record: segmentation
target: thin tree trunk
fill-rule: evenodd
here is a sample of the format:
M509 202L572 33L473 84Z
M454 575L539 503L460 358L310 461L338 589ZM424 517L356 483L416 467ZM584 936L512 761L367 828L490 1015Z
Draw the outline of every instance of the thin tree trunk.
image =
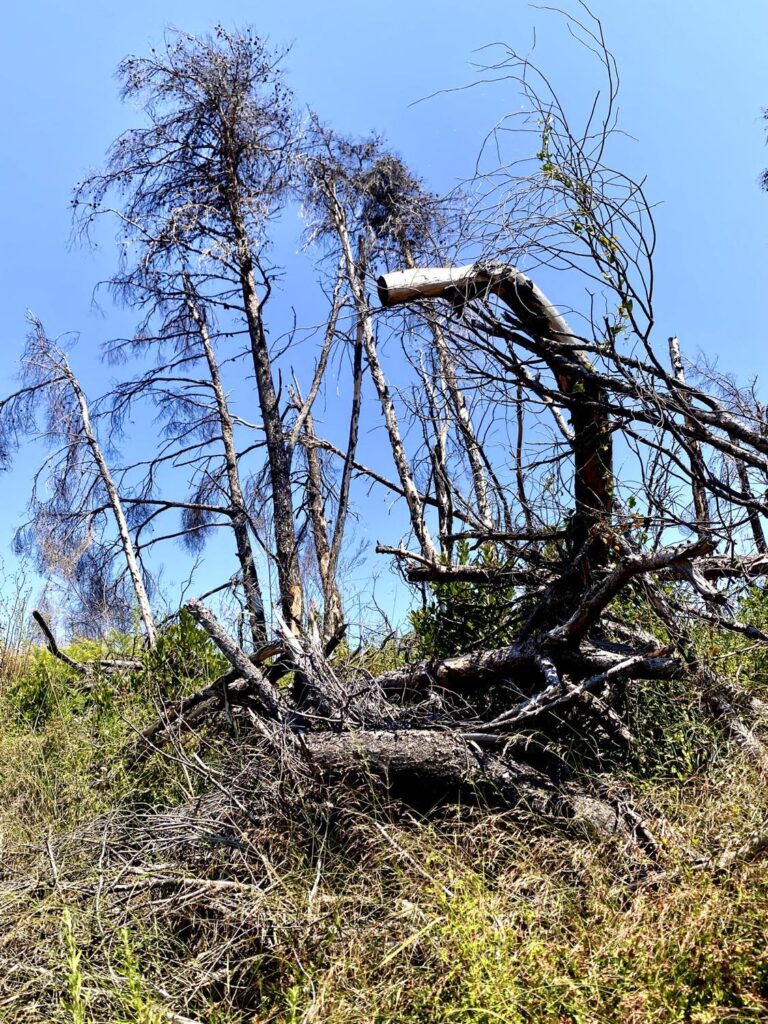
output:
M442 380L432 367L430 374L422 364L418 371L422 381L427 407L421 417L425 444L430 456L435 495L438 511L438 526L441 554L450 561L452 549L453 517L453 508L450 481L447 469L447 457L446 444L448 429L448 423L446 419L441 420L438 398L433 382ZM432 427L430 439L428 425ZM446 403L443 397L443 410Z
M704 483L705 468L700 443L692 439L689 443L691 466L691 486L696 522L696 531L700 536L709 534L711 525L709 508ZM668 342L670 355L675 379L685 387L686 382L684 367L677 337L670 337ZM680 397L688 406L684 391ZM687 423L691 425L690 417L686 417Z
M354 346L353 363L353 391L347 449L344 460L340 484L335 523L330 546L330 560L329 573L335 580L338 568L343 538L347 520L352 474L356 466L355 457L358 442L362 395L363 363L363 348L364 344L361 327L358 322L357 334Z
M400 432L394 405L386 378L379 358L376 343L368 323L364 333L368 363L380 402L392 450L393 458L409 509L412 527L424 556L437 560L437 553L424 517L424 507L415 484Z
M524 427L523 402L523 393L522 382L518 379L516 393L516 419L517 433L515 449L515 474L518 498L522 509L527 529L533 531L533 517L531 509L525 490L523 459Z
M325 515L325 504L323 493L322 468L317 445L310 443L305 446L307 465L307 499L309 516L315 547L324 601L323 636L326 641L336 634L343 621L343 614L341 596L337 582L328 535L328 522ZM314 439L314 423L311 413L307 412L304 422L304 433L310 441Z
M272 374L272 367L255 280L253 256L238 198L231 195L230 200L231 219L237 246L238 271L264 429L270 477L279 590L283 615L293 633L298 636L302 626L304 598L298 556L298 548L295 527L289 453L285 436ZM233 186L237 179L234 173L232 177Z
M379 357L371 323L369 308L366 295L363 268L354 259L343 210L334 195L335 225L345 259L347 274L367 355L368 364L381 407L390 442L393 458L409 510L412 527L424 555L436 561L438 556L425 519L423 503L416 487L400 432L396 411L385 375Z
M751 504L747 506L747 514L756 548L759 553L764 554L768 553L768 547L759 514L755 507ZM738 474L742 491L747 499L751 502L755 499L752 492L746 467L740 461L738 464Z
M456 376L455 366L443 332L436 318L428 313L427 320L438 355L441 373L455 414L458 427L463 440L469 463L479 518L482 526L489 530L493 528L493 520L488 497L488 485L481 449L475 433L470 413ZM411 271L417 268L410 248L405 240L401 238L400 245L406 265Z
M157 634L150 603L119 494L91 422L89 406L77 379L68 364L64 361L63 369L79 405L83 428L88 444L108 496L108 500L117 525L121 546L136 598L145 631L148 644L154 646Z
M296 419L292 426L288 447L289 459L292 460L296 444L302 432L306 416L310 414L324 376L333 341L336 335L339 314L342 308L344 299L342 290L345 278L343 256L339 261L329 316L325 332L325 336L313 379L306 399L296 403L297 413Z
M205 321L192 294L190 285L185 275L185 297L188 310L196 326L205 357L216 403L224 454L228 488L228 497L231 510L231 521L241 572L252 641L255 647L263 645L267 640L263 599L257 573L249 531L247 511L241 484L232 420L216 357Z

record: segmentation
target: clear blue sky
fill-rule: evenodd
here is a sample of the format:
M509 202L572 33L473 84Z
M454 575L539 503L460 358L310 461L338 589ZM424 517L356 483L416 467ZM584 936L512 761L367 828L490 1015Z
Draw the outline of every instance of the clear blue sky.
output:
M100 163L108 143L136 118L118 102L113 70L123 55L145 52L168 25L195 32L219 22L231 27L250 23L275 44L294 44L287 63L296 94L340 130L357 134L379 129L436 192L469 175L482 139L497 117L519 103L513 92L500 86L451 93L411 105L433 91L472 83L478 48L498 40L528 52L536 35L535 57L577 106L589 90L583 57L554 16L517 0L487 0L482 4L443 2L335 3L174 0L134 0L127 4L33 0L11 5L4 16L4 55L0 66L5 147L0 170L3 240L0 274L3 316L0 340L0 392L10 388L24 332L24 311L31 306L52 332L81 331L78 361L86 381L97 389L109 374L95 360L99 341L118 332L110 308L92 309L93 285L114 267L114 252L69 250L69 193L74 182ZM596 0L591 9L600 17L621 72L621 126L636 139L621 150L626 169L647 179L647 193L658 205L657 312L660 338L676 332L691 355L699 348L744 379L757 375L765 381L759 392L768 402L768 348L761 307L768 282L768 195L758 188L758 176L768 163L762 109L768 105L768 2L744 0L728 5L710 0ZM0 555L5 552L27 496L27 482L23 468L2 480L4 499L0 507ZM374 531L388 541L383 518Z

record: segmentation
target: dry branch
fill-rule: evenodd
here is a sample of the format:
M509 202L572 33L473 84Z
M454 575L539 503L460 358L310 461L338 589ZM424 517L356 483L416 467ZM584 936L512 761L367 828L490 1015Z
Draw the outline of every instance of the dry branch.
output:
M283 710L273 688L269 684L263 673L254 666L251 661L226 632L211 611L203 603L196 599L190 599L185 606L189 612L208 634L219 649L237 672L250 686L261 713L266 719L279 720L283 717Z
M76 661L67 655L60 649L53 633L42 615L38 610L34 610L31 615L45 637L48 648L51 654L76 672L81 675L87 674L87 666Z
M60 649L52 631L39 611L34 609L32 617L44 635L50 653L80 675L88 676L98 669L106 674L123 671L128 672L141 669L143 663L137 659L103 659L93 662L85 663L77 662Z

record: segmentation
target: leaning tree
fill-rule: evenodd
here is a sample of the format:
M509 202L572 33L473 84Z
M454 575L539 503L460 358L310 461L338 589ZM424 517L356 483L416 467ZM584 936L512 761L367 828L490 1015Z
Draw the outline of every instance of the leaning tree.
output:
M151 606L147 575L136 546L130 520L131 499L123 491L108 449L101 436L97 417L61 343L50 339L38 318L29 313L30 330L20 364L19 388L0 402L0 457L6 463L22 443L39 442L46 450L45 460L35 475L28 520L16 533L17 550L32 554L40 572L59 581L70 597L69 607L77 606L77 631L103 633L109 626L129 627L131 604L137 609L147 645L152 646L158 633Z

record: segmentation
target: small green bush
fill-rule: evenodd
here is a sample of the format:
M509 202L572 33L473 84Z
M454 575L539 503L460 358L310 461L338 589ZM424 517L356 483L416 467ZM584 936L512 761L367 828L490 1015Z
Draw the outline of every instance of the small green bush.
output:
M7 707L18 723L37 728L41 727L53 717L64 714L82 715L88 709L109 699L104 689L105 681L97 675L84 677L42 648L33 648L22 673L8 682L5 697ZM106 657L107 646L90 640L68 646L66 653L75 660L85 663Z
M161 631L154 648L145 655L142 677L144 683L149 685L153 694L167 700L201 687L229 669L229 665L204 631L186 610L182 609L176 620Z
M411 613L410 618L419 655L426 658L440 658L486 647L499 647L511 642L520 623L523 603L518 588L502 581L496 584L464 582L429 583L429 597L422 608ZM455 564L490 568L513 567L501 559L495 545L485 544L472 554L468 542L464 541L457 546Z

